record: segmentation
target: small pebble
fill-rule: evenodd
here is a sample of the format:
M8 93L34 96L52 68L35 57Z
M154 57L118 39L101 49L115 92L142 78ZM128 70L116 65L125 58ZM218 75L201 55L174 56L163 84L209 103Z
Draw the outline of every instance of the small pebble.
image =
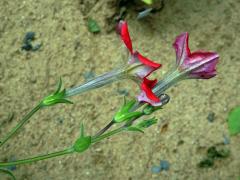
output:
M26 44L30 42L28 41L30 41L34 40L35 36L35 32L27 32L25 35L23 42L24 43Z
M160 166L161 170L167 170L165 171L169 170L170 165L168 161L164 160L160 160Z
M17 169L16 165L11 165L13 166L8 166L7 169L11 171L13 171ZM11 162L16 161L16 157L15 156L11 156L8 161L9 162Z
M146 9L138 13L137 20L138 20L150 15L152 10L154 9L150 8L147 8L149 9Z
M213 122L215 118L215 113L214 112L210 112L207 117L207 118L209 122Z
M230 144L230 139L225 135L223 135L223 143L226 145Z
M24 37L23 41L23 45L22 45L21 49L27 51L37 51L42 45L41 43L37 44L34 46L33 47L32 42L35 38L35 32L27 32Z
M161 167L159 166L152 166L151 168L151 172L155 174L160 173L161 169Z

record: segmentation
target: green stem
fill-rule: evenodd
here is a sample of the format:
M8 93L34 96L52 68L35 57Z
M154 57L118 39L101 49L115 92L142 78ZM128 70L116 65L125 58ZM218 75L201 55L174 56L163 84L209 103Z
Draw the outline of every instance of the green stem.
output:
M92 139L91 143L95 143L101 141L101 140L111 136L118 133L122 132L122 131L126 129L122 127L121 127L120 128L113 130L105 134L99 136Z
M102 129L95 135L94 134L93 138L98 137L107 131L114 123L113 119L112 121L111 121Z
M22 118L24 119L21 119L19 123L5 136L1 141L0 139L0 147L10 139L15 133L16 135L16 133L32 116L34 114L43 107L41 102L40 104L39 104L35 107L27 114Z
M71 147L72 148L68 148L64 150L48 154L34 157L32 158L24 159L11 162L5 162L7 163L1 162L0 163L0 167L4 167L18 165L23 164L30 163L38 161L47 159L55 157L64 155L73 153L74 151L75 150Z
M15 176L13 174L10 170L5 169L1 169L0 167L0 172L4 173L8 175L14 180L16 180Z

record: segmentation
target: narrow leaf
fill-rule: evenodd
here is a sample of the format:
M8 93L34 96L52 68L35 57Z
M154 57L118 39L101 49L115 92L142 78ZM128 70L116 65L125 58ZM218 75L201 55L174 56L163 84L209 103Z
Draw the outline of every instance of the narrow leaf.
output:
M54 95L58 94L61 89L62 85L62 80L60 76L60 78L58 84L57 90L55 91Z
M139 128L134 126L131 126L127 128L128 131L132 131L144 133L144 131L143 130Z

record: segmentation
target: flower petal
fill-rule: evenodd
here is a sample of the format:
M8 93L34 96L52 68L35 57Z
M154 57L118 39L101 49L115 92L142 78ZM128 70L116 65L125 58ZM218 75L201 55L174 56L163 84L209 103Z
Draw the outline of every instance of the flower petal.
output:
M137 68L133 68L133 73L137 75L138 77L143 78L148 76L154 71L161 67L161 64L156 63L143 56L138 52L134 52L130 59L128 63Z
M191 72L189 74L190 78L194 78L207 79L214 77L216 74L216 65L219 59L219 55L217 53L211 52L207 52L197 51L193 53L192 53L186 62L184 66L190 66Z
M162 102L160 100L157 102L150 99L149 99L144 91L140 91L142 92L137 96L139 97L137 97L139 102L145 102L152 105L153 106L158 106L162 105Z
M122 40L127 48L131 53L132 54L133 52L132 43L128 30L128 26L126 21L120 21L117 26L117 31L120 35Z
M177 37L173 45L175 49L176 53L176 61L177 65L181 65L186 57L188 57L190 54L191 53L188 45L188 40L189 36L188 32L185 32L180 35L178 36Z
M156 79L154 80L148 80L147 78L143 78L143 81L141 85L141 89L142 91L138 97L138 100L141 101L149 103L152 105L159 103L160 103L160 99L152 92L152 88L156 85L157 81Z
M144 65L149 66L155 69L155 70L161 67L161 64L157 63L154 62L140 54L141 53L136 52L137 56L137 57Z
M189 34L186 32L180 35L176 38L175 42L173 45L176 51L177 61L176 59L177 63L178 69L182 72L187 75L187 78L191 78L208 79L215 76L216 74L216 65L218 61L219 57L218 53L212 52L196 51L192 53L191 53L189 48L188 46L188 42Z

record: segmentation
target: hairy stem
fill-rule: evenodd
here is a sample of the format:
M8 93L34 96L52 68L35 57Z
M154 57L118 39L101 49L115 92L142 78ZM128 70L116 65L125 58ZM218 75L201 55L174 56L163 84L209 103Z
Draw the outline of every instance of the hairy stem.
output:
M67 149L60 151L44 155L38 156L31 158L24 159L11 162L5 162L7 163L0 162L0 167L5 167L10 166L23 164L30 163L38 161L47 159L55 157L64 155L73 153L74 151L74 149L72 148L67 148Z
M34 114L43 107L41 103L39 104L35 107L27 114L22 118L24 119L21 119L19 123L5 136L1 141L0 139L0 147L5 143L15 134Z

